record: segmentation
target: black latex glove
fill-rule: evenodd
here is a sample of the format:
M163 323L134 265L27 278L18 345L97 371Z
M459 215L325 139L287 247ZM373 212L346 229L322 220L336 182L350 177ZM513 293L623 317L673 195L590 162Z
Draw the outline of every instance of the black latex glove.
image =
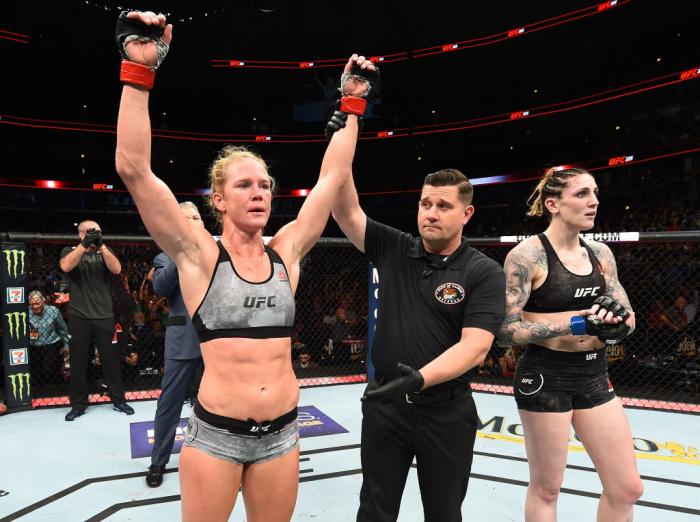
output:
M347 116L346 114L336 109L331 117L326 127L325 132L325 136L329 139L332 137L333 133L345 127L346 126Z
M99 249L103 246L103 242L102 235L100 230L97 231L98 234L96 238L94 239L93 244L97 249Z
M84 237L81 241L82 246L87 249L90 245L94 243L99 236L101 239L101 231L94 228L92 228L87 230Z
M387 402L410 393L420 391L424 384L424 379L421 373L410 366L398 363L397 366L401 376L392 380L376 389L366 392L361 399L362 401L381 400Z

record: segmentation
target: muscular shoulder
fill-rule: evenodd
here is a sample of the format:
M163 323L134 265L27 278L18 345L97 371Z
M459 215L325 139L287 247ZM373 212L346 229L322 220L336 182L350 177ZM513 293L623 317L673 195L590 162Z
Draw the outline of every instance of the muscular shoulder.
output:
M510 251L504 263L504 269L507 281L511 285L515 284L520 285L529 284L546 277L547 271L547 256L541 241L535 235L521 242Z
M546 269L546 253L540 239L536 236L532 236L521 242L512 249L509 253L506 261L516 262L520 264L524 264L533 269L540 268Z
M593 240L584 240L591 249L604 273L609 276L616 272L616 264L613 252L607 244Z
M591 249L596 256L600 259L600 257L613 256L612 252L610 248L607 244L591 239L582 239Z

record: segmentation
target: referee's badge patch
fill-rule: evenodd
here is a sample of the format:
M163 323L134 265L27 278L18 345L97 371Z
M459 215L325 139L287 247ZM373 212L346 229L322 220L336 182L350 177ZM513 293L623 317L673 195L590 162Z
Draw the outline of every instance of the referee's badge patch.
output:
M465 296L464 288L458 284L454 283L446 283L439 286L435 291L435 296L438 301L445 304L456 304L462 301Z

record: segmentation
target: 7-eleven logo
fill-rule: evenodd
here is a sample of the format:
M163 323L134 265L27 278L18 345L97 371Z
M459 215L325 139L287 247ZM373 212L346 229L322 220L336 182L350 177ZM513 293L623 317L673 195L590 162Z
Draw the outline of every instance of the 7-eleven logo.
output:
M25 301L24 297L25 295L25 291L24 287L7 287L7 295L6 302L9 304L23 304Z
M10 365L23 365L28 364L29 360L28 359L28 352L27 348L20 348L16 349L10 349Z

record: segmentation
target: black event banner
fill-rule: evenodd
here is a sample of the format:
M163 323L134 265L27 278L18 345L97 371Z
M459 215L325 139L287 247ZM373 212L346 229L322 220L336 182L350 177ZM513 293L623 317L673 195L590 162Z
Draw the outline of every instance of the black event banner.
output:
M5 380L5 386L8 407L12 408L31 404L31 385L29 359L28 312L27 293L26 289L28 278L27 272L28 264L26 244L21 243L1 242L2 251L0 258L0 280L2 288L2 302L0 308L2 315L2 321Z

